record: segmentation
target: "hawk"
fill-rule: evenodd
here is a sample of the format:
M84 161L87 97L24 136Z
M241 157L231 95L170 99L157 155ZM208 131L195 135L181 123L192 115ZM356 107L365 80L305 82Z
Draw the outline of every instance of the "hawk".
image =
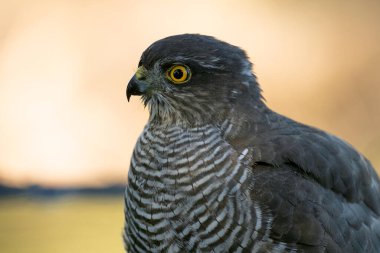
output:
M132 95L138 95L149 109L150 114L148 122L138 140L132 155L125 195L125 219L124 240L126 249L129 253L140 252L258 252L337 253L380 252L380 186L379 179L369 161L346 142L326 132L297 122L274 112L266 106L250 62L242 49L209 36L194 34L184 34L164 38L154 43L142 54L137 71L128 84L127 91L128 102Z

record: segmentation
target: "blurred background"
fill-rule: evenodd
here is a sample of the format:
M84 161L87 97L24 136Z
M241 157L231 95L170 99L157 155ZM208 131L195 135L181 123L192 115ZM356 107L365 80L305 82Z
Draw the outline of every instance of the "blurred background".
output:
M250 57L269 106L274 110L304 123L313 125L338 135L353 145L371 160L376 169L380 169L380 2L375 0L356 1L330 0L310 1L288 0L249 1L215 0L206 1L154 0L74 0L58 1L54 0L0 1L0 251L13 253L36 252L42 253L53 252L124 252L121 237L123 222L123 190L126 183L130 157L136 140L149 115L136 96L128 104L125 95L126 84L136 69L140 54L154 41L167 36L184 33L198 33L211 35L245 49Z

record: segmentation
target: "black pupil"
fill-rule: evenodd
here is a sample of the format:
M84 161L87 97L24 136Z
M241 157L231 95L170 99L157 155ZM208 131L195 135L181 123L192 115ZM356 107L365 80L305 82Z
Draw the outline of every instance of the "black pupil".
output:
M181 79L182 78L184 74L182 70L178 69L176 69L175 71L174 69L173 76L175 79Z

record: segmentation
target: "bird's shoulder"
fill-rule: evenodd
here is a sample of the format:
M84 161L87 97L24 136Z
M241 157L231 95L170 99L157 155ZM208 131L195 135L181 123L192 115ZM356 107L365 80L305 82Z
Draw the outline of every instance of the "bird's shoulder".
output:
M266 123L255 127L256 131L250 135L250 144L252 147L252 163L262 162L276 166L288 165L293 170L304 175L307 178L316 182L321 186L343 196L348 202L362 202L378 215L380 215L380 184L379 179L374 169L369 161L349 144L337 137L333 135L313 127L305 125L273 112L265 118Z

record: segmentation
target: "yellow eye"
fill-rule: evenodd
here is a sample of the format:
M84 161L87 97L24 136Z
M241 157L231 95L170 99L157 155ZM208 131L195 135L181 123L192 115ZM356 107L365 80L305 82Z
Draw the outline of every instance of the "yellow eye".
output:
M172 82L176 84L179 84L187 82L190 79L191 75L190 69L187 66L183 65L175 65L171 67L170 67L166 73L167 78Z

